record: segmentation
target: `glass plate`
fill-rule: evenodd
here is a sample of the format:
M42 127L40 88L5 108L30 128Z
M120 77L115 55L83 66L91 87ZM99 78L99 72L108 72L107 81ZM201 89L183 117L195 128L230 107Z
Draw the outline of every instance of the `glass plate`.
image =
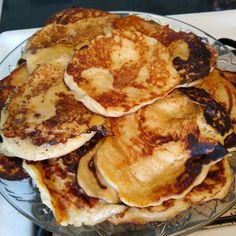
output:
M72 226L64 227L57 224L50 209L41 202L40 196L37 188L30 178L22 181L8 181L0 179L0 192L7 201L22 214L36 224L52 232L65 234L68 235L77 235L81 234L86 235L92 235L96 234L101 235L124 234L131 235L181 235L195 231L208 224L232 207L236 202L236 188L234 180L229 196L223 201L213 200L198 206L194 206L175 217L170 220L160 223L156 222L145 225L144 226L129 224L115 226L107 222L102 223L92 227L85 226L81 227L74 227ZM219 56L217 63L220 69L235 68L234 57L229 50L215 39L206 33L188 24L170 18L147 13L118 11L120 12L114 12L122 15L135 14L150 20L153 20L164 25L169 24L170 27L177 31L181 31L192 32L203 38L204 41L212 45L217 49ZM14 69L16 64L22 53L22 50L26 42L23 42L9 54L0 64L0 80L6 76ZM230 160L230 162L235 180L236 178L236 153L235 152Z

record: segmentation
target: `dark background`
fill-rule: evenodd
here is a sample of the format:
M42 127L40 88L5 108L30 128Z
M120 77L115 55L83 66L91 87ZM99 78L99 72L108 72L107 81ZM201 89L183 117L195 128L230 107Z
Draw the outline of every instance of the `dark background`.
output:
M86 7L97 8L105 10L128 10L149 12L163 15L188 13L230 9L236 9L236 0L3 0L3 4L2 15L0 25L0 32L10 30L39 27L42 26L47 18L56 12L65 8L78 6L81 7Z

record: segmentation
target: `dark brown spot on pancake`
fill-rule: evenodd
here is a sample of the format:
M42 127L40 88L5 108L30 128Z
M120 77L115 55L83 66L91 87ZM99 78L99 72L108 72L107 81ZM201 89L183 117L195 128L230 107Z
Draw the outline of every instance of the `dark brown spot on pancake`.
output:
M90 171L93 175L96 181L96 182L101 189L107 189L107 187L101 183L101 182L97 175L97 172L93 157L92 158L89 162L88 165L88 167Z
M104 137L103 134L99 133L97 133L94 137L84 144L83 146L76 150L77 156L81 158L83 156L95 147L98 142Z
M116 20L114 23L115 28L121 29L125 29L133 31L138 31L148 36L155 38L167 47L171 46L171 43L176 42L179 40L183 40L188 46L190 52L187 60L184 60L179 57L174 57L173 62L175 68L179 73L183 79L181 83L183 84L192 82L199 79L203 78L209 73L211 64L214 65L215 63L214 54L212 49L212 53L202 41L201 38L192 33L181 32L177 32L173 30L167 25L164 26L156 22L152 21L148 21L143 19L136 16L128 16Z
M28 175L23 168L22 165L23 160L19 158L15 157L8 157L2 154L0 154L0 178L8 180L21 180L29 177Z
M187 142L188 148L191 152L191 157L197 157L202 155L211 151L215 148L215 144L214 143L202 142L198 140L198 136L195 134L188 134L187 137Z
M180 193L185 190L188 186L190 186L200 173L202 170L203 165L206 165L213 161L216 161L222 159L228 153L227 151L222 145L218 144L212 151L199 157L197 157L189 158L185 164L185 169L186 171L178 177L176 183L176 187L179 191L179 193Z
M200 38L192 33L179 32L179 38L184 40L188 45L190 51L188 60L183 60L182 58L178 57L174 58L173 63L176 69L179 73L183 79L181 83L183 84L188 83L190 83L199 79L203 78L209 74L210 70L210 64L211 54L204 43L202 42Z
M22 58L20 58L17 63L19 66L22 64L26 63L26 60Z
M198 103L203 107L204 111L204 116L208 124L210 125L222 135L224 135L228 132L229 132L232 127L232 123L230 118L229 116L222 105L218 103L210 97L210 96L205 90L198 88L193 87L189 88L183 88L179 89L180 92L186 95L192 100Z
M236 147L236 133L233 133L228 136L226 138L224 142L224 146L227 148L231 148Z

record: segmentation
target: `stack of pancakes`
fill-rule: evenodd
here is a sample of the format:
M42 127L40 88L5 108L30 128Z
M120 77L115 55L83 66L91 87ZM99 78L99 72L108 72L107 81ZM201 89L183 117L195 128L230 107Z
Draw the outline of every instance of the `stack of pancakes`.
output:
M166 26L133 15L122 17L99 10L78 8L72 8L60 12L50 18L44 27L29 38L23 54L24 61L8 76L0 82L1 136L0 177L9 180L19 180L30 176L39 188L42 200L53 212L58 223L64 226L94 225L106 220L114 224L127 223L144 224L155 221L164 221L175 216L195 204L200 204L215 199L223 200L230 190L232 179L228 158L236 147L236 84L236 73L223 72L216 68L217 53L213 47L205 43L193 33L177 32Z

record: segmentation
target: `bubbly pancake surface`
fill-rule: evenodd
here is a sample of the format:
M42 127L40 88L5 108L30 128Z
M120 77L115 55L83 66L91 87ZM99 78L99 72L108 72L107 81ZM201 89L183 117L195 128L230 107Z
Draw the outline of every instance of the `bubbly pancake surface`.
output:
M121 205L109 204L96 198L89 197L84 192L82 188L78 185L76 175L80 154L75 151L67 155L60 158L36 162L24 162L23 166L36 183L40 191L41 198L44 204L45 204L53 211L58 223L64 226L71 225L77 226L86 225L94 225L103 221L114 214L124 211L126 207Z
M124 29L133 31L137 31L141 32L146 35L152 37L156 39L166 46L170 50L171 56L174 66L180 75L182 79L181 84L186 85L193 83L200 79L204 78L209 73L210 69L215 67L216 61L216 51L209 45L204 44L199 37L192 33L181 32L176 32L167 25L164 26L156 22L146 20L134 15L129 16L118 19L114 22L114 27L118 29Z
M86 109L81 103L75 100L73 95L67 88L63 80L63 71L60 66L56 67L49 64L45 64L40 67L33 73L28 81L22 85L18 87L17 91L12 95L6 107L2 112L2 119L1 119L3 143L5 148L14 155L29 160L38 160L56 157L66 154L76 149L81 146L92 137L96 133L90 129L103 122L102 118Z
M136 111L142 106L146 105L164 96L180 84L180 78L177 73L172 64L168 50L160 43L153 38L148 37L141 33L121 30L116 30L105 36L100 36L93 40L88 47L82 50L77 50L67 68L65 77L65 81L69 88L77 94L76 98L91 110L106 116L119 116Z
M95 161L98 169L111 186L116 189L121 200L128 205L140 207L160 205L163 201L172 198L181 198L196 185L202 182L206 175L211 164L221 159L227 152L219 143L223 140L221 135L210 125L206 123L201 105L197 104L184 95L176 91L164 98L156 102L141 109L137 112L117 119L113 118L109 119L111 129L113 136L107 137L97 152Z

